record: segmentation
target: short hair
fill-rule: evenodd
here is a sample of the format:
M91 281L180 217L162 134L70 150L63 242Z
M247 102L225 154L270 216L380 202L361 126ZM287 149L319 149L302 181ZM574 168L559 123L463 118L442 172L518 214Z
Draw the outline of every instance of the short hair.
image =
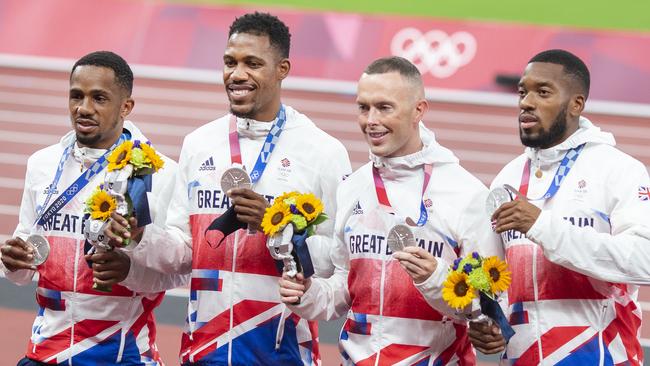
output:
M386 57L375 60L369 65L368 65L364 71L365 74L380 74L392 72L397 72L404 77L415 80L421 80L421 74L415 65L406 59L398 56L393 56L391 57Z
M590 88L590 74L588 69L584 62L580 58L565 50L559 49L552 49L541 52L534 56L529 61L529 63L536 62L551 63L563 66L565 73L575 79L584 93L586 98L588 97Z
M253 12L255 13L249 13L235 19L230 27L228 36L229 38L236 33L246 33L261 36L268 36L271 46L277 50L282 58L288 58L290 51L290 41L291 35L287 26L277 17L267 13Z
M88 54L79 59L72 68L70 79L78 66L94 66L112 69L115 75L116 83L122 87L126 91L128 96L131 96L133 85L133 73L127 62L120 56L109 51L97 51Z

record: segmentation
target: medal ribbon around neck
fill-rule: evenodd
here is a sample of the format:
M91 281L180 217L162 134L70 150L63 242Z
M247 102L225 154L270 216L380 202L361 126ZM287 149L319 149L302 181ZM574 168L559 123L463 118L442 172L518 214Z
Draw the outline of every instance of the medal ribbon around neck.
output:
M49 207L47 206L55 191L62 174L65 163L69 157L76 140L65 149L58 164L56 173L52 182L48 188L48 192L45 200L43 204L37 212L37 218L32 226L42 226L51 219L86 186L95 175L99 173L108 165L107 158L114 148L126 140L130 140L131 136L130 132L124 130L119 139L98 159L56 198Z
M277 143L286 123L286 114L284 105L281 105L273 125L267 136L252 170L249 174L253 185L260 179L267 165L271 155ZM236 116L231 115L229 125L229 140L231 159L232 164L236 163L242 165L242 159L239 141L239 136L236 124L237 120Z
M395 214L395 212L389 201L383 181L377 168L373 165L372 172L373 170L373 178L378 201L381 208L388 213ZM424 202L424 194L429 183L433 167L433 164L424 164L424 179L422 191L422 196L420 208L420 216L415 226L422 226L428 221L428 214ZM413 226L414 221L410 217L406 219L408 225Z
M560 186L572 168L583 149L586 144L582 144L567 151L558 168L552 180L550 185L545 194L538 198L528 198L532 201L550 199L556 194L560 187ZM530 178L531 164L531 160L528 158L524 166L519 191L524 196L528 196L528 191Z

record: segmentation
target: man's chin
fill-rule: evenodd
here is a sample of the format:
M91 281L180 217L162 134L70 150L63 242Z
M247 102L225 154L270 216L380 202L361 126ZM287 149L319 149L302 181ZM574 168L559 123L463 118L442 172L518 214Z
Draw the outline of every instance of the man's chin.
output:
M234 115L239 118L246 118L250 119L253 118L255 112L252 107L246 106L231 105L233 104L230 105L230 112Z
M96 135L86 135L78 133L76 133L76 139L78 143L84 146L88 146L90 147L97 143L100 139L100 136Z

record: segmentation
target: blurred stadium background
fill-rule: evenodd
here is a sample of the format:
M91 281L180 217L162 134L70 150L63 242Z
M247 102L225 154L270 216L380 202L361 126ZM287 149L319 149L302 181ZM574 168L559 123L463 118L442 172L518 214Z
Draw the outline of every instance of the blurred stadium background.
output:
M432 106L424 122L435 131L440 142L458 154L462 164L487 184L503 165L521 152L515 121L517 110L513 84L530 56L545 48L567 48L583 58L592 70L592 91L586 115L602 128L615 134L620 148L650 166L650 87L650 63L650 1L618 1L615 6L606 2L548 0L542 4L526 4L512 0L495 2L455 1L295 1L270 0L218 2L214 1L82 0L0 0L0 241L11 237L17 218L27 158L33 151L54 143L69 129L67 110L68 71L76 58L98 49L110 49L124 56L134 67L136 108L131 116L162 152L177 159L184 134L227 112L226 98L221 86L221 58L227 35L227 27L235 17L251 10L268 10L283 19L292 29L292 77L285 82L283 100L312 118L319 126L342 141L348 149L355 168L367 161L367 150L355 123L354 84L366 64L377 57L394 54L409 58L421 68ZM19 288L0 277L0 317L4 330L0 335L0 364L11 365L23 354L35 314L34 285ZM160 326L158 344L168 365L178 365L176 358L186 304L184 288L170 291L157 313ZM338 365L337 339L340 322L322 323L323 365ZM643 287L639 295L646 319L650 310L650 290ZM644 349L650 350L650 326L641 327ZM480 357L482 364L494 364L494 358Z

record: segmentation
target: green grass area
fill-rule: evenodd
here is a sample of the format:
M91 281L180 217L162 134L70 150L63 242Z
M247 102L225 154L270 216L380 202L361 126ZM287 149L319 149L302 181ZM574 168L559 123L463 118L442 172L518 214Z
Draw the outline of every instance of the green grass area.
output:
M458 19L478 20L555 25L584 28L594 28L650 31L650 0L623 0L615 1L593 0L558 0L534 1L506 0L427 0L380 1L364 0L237 0L171 0L189 3L230 4L235 5L294 8L298 9L402 15Z

